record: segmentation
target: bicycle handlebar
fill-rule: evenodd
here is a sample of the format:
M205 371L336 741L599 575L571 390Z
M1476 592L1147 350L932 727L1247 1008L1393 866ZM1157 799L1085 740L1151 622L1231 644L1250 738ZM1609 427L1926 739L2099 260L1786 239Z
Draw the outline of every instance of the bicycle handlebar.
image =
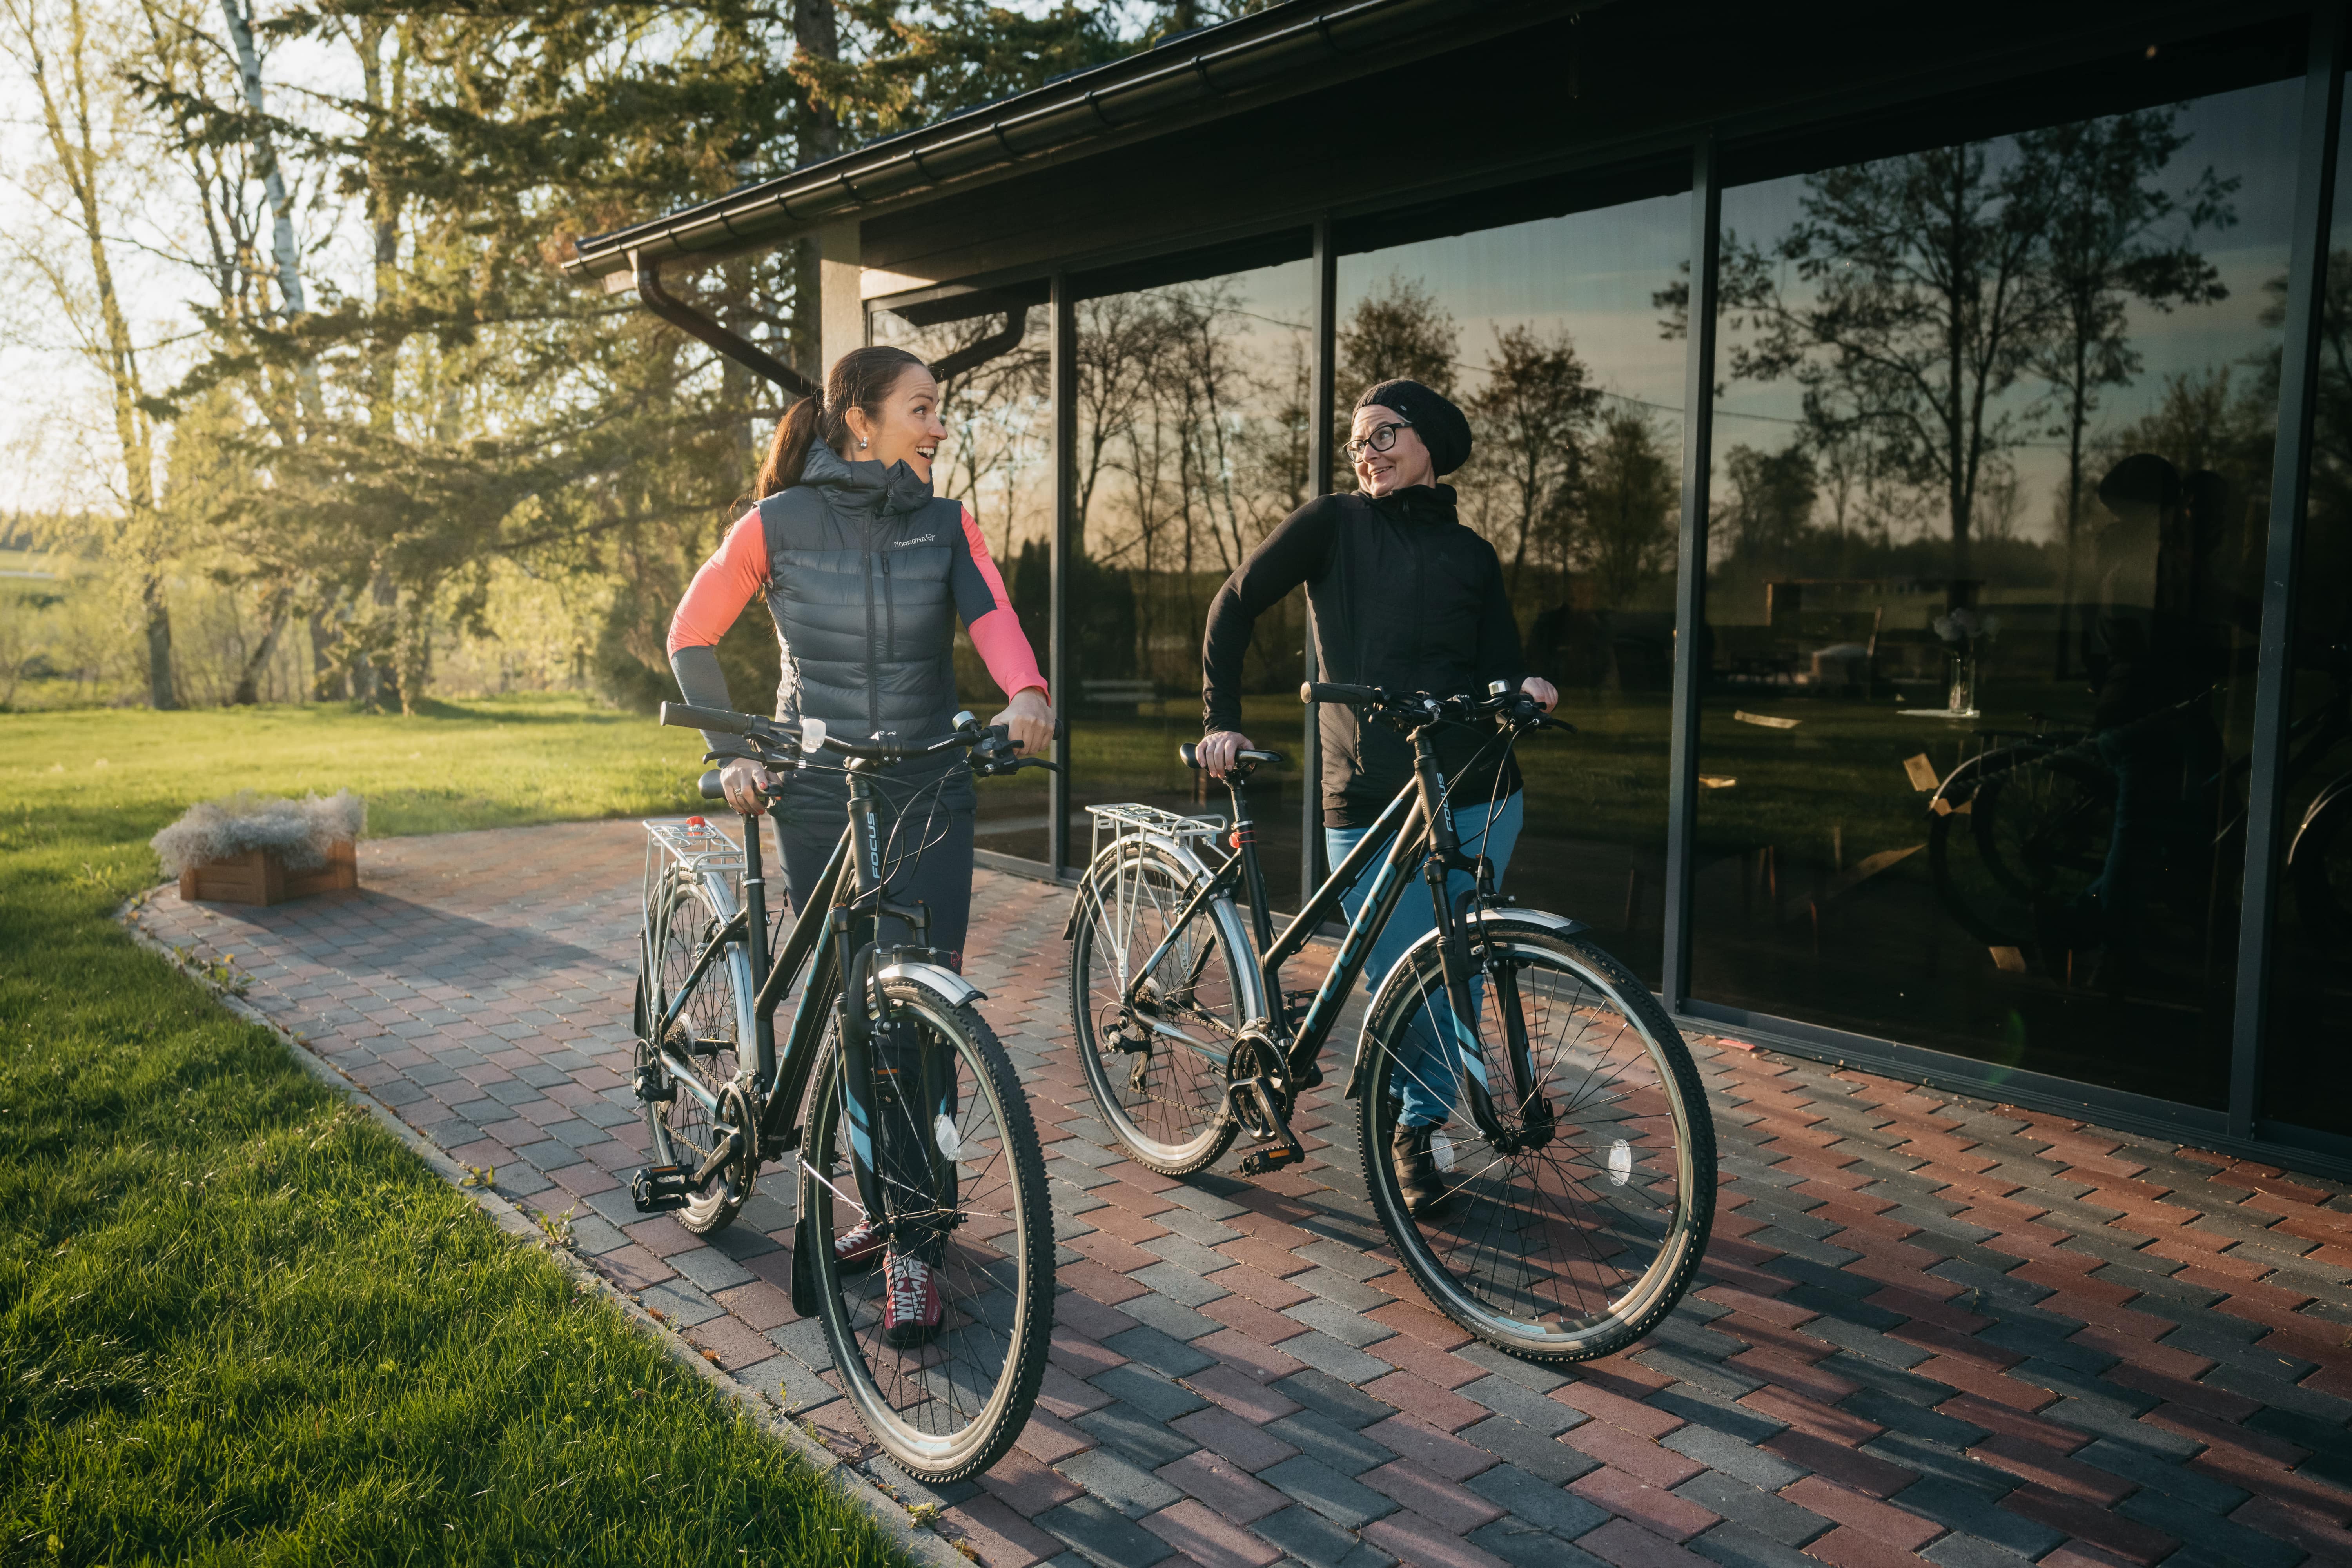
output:
M659 721L663 725L691 728L708 731L744 736L752 735L756 727L773 722L751 716L728 710L703 708L688 704L664 702L659 709Z
M1574 725L1546 714L1532 696L1523 691L1507 689L1497 680L1482 698L1463 694L1442 697L1424 692L1392 693L1377 687L1331 682L1306 682L1299 688L1302 704L1334 703L1370 708L1392 724L1416 726L1442 720L1464 722L1494 715L1505 723L1538 729L1553 728L1574 731Z
M1289 760L1286 754L1267 750L1249 748L1238 751L1235 754L1236 761L1255 765L1287 766ZM1197 742L1181 743L1179 749L1180 761L1187 767L1197 768L1202 765L1197 756Z
M827 732L818 721L794 722L680 703L662 703L658 721L665 725L740 736L751 740L768 762L768 752L803 753L816 749L852 759L885 764L918 760L961 748L974 752L975 772L982 776L1001 776L1028 766L1058 771L1051 762L1013 754L1003 726L983 729L968 710L955 715L955 732L934 742L912 745L864 745L849 743ZM702 786L706 798L720 797L712 785L718 777L716 770L704 775Z

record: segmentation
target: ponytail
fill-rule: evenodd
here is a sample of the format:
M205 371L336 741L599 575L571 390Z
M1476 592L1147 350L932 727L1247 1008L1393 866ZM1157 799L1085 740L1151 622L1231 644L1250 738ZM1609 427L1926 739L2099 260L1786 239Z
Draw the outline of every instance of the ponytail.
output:
M837 454L846 457L850 437L845 414L852 407L863 409L877 424L885 403L908 367L923 367L923 360L904 349L877 345L854 350L841 357L829 373L822 396L805 396L793 405L778 425L756 481L756 495L762 500L801 482L811 443L820 438Z

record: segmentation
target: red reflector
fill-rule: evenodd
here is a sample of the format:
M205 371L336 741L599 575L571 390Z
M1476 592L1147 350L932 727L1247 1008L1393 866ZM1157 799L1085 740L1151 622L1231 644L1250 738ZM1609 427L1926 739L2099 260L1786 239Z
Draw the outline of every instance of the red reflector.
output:
M707 826L705 818L699 816L693 816L687 818L687 826L699 828Z

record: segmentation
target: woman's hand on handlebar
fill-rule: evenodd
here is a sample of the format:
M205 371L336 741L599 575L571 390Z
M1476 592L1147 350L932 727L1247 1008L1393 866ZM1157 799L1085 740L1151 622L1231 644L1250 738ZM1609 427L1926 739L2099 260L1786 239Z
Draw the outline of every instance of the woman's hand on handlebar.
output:
M1209 733L1196 745L1195 753L1199 766L1214 777L1222 779L1233 770L1241 751L1256 749L1254 742L1239 731L1223 731Z
M756 816L764 812L767 806L763 793L778 787L778 776L762 763L750 758L735 758L724 763L720 771L721 790L730 806L741 816Z
M1534 699L1540 708L1549 713L1556 709L1560 696L1553 684L1538 677L1531 676L1523 680L1519 689Z
M1050 745L1054 737L1055 715L1043 689L1029 686L1014 695L1005 709L989 721L992 725L1003 725L1022 754L1030 757L1040 756Z

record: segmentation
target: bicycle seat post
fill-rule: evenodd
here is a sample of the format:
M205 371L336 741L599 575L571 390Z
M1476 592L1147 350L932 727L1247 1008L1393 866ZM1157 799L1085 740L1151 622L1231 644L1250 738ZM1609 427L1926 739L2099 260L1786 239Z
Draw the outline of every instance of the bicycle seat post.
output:
M1261 954L1271 947L1273 939L1265 878L1255 838L1255 826L1248 802L1247 779L1254 769L1246 763L1239 763L1228 773L1226 781L1234 807L1232 846L1244 856L1244 876L1255 937Z

